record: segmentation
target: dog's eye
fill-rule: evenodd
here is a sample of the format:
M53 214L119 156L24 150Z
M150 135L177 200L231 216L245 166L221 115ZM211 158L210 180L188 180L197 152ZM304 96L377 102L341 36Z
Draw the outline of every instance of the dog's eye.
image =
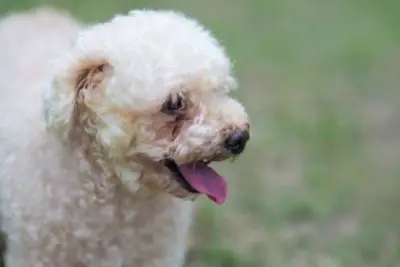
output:
M178 94L172 94L174 95L170 95L163 105L161 111L167 114L172 115L179 113L185 109L185 103L183 98L182 95Z

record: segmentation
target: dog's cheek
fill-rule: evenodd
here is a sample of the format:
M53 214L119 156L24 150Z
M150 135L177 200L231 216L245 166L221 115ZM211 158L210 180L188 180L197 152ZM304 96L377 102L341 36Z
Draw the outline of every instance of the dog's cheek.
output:
M158 126L160 124L156 121L150 120L146 118L138 119L131 123L133 128L133 133L134 139L132 139L129 150L129 155L142 154L146 155L154 160L160 160L170 153L173 145L169 139L162 135L160 130Z
M99 123L101 125L99 130L97 133L97 138L103 146L105 148L106 148L109 156L119 158L125 156L128 150L130 145L135 138L135 136L132 128L128 127L123 121L119 120L119 118L107 116L108 117L102 117Z

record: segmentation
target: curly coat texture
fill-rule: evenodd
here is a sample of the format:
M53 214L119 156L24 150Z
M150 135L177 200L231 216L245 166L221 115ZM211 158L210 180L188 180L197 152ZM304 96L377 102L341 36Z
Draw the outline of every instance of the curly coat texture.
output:
M10 15L0 22L0 109L2 116L0 123L0 211L3 218L2 227L7 236L7 250L5 261L7 267L178 267L183 264L187 235L190 226L192 201L200 195L184 189L160 162L169 157L179 164L204 159L223 160L232 156L220 146L235 128L250 130L247 115L241 104L229 96L229 91L237 86L231 72L231 64L222 47L206 29L193 19L172 11L135 10L125 15L117 15L108 22L86 27L66 14L50 9L39 9L33 11ZM177 96L184 104L178 114L162 112L164 103Z

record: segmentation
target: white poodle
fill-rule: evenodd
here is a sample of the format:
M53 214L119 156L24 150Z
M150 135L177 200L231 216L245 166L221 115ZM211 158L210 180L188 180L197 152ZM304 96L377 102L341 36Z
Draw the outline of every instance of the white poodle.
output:
M49 9L42 9L6 17L0 23L0 110L1 114L0 127L0 207L3 231L7 236L7 250L5 261L7 267L180 267L183 263L193 200L203 194L219 205L227 199L227 186L225 180L207 165L213 161L220 161L239 155L244 149L249 137L250 126L246 112L240 103L229 96L230 90L236 87L229 59L216 39L196 21L173 11L136 10L126 15L118 15L108 22L85 28L68 15Z

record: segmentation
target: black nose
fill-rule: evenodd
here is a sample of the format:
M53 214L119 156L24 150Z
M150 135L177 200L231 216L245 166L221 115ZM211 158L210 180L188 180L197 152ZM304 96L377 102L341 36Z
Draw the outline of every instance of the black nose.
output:
M240 129L236 129L229 137L225 142L225 148L229 150L231 153L236 155L241 153L244 149L246 144L249 139L249 132L246 130Z

